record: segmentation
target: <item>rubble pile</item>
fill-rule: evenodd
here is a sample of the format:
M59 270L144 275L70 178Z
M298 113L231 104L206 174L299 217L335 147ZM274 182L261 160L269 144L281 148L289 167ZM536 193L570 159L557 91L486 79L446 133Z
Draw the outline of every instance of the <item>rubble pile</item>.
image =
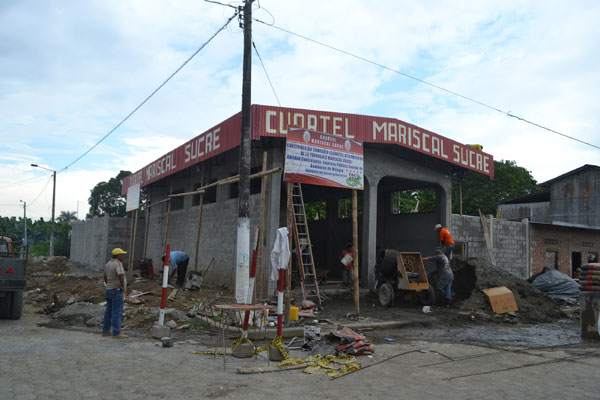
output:
M550 322L565 316L558 305L550 298L533 287L530 283L496 267L484 259L479 258L454 256L451 263L455 278L453 285L454 298L458 307L463 311L478 312L484 311L490 315L494 314L482 289L501 286L505 286L512 291L519 309L517 313L518 319L523 322Z

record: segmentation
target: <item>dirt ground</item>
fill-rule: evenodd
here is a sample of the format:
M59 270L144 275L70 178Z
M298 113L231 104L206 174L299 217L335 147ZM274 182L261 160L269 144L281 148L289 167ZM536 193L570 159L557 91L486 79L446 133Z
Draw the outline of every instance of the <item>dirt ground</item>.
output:
M580 343L578 314L576 309L564 314L560 307L548 297L536 291L528 282L496 269L482 260L456 257L453 261L455 300L450 307L432 306L429 313L424 313L421 305L414 302L405 302L399 297L391 307L380 306L376 292L361 292L359 317L354 314L353 293L335 285L322 286L329 299L316 311L315 318L339 326L356 323L367 326L371 323L396 321L402 323L392 329L371 329L366 327L362 331L374 344L396 342L418 338L450 342L477 343L536 347L566 345ZM56 312L72 304L102 304L104 289L101 273L91 271L62 257L44 258L35 256L28 264L28 287L24 301L41 312L56 317ZM233 303L233 294L229 291L204 285L200 291L179 291L174 299L167 301L167 320L172 318L179 327L172 334L178 340L199 340L208 344L214 343L217 331L197 317L201 316L217 319L212 305ZM135 276L128 280L128 294L149 293L134 299L135 303L126 303L123 328L135 336L148 336L148 331L157 320L160 302L161 286L159 279L147 280ZM481 289L493 286L507 286L512 290L519 308L517 313L498 315L493 313ZM57 320L55 327L90 330L99 330L101 317L83 324L81 320ZM301 301L300 292L295 291L295 297Z

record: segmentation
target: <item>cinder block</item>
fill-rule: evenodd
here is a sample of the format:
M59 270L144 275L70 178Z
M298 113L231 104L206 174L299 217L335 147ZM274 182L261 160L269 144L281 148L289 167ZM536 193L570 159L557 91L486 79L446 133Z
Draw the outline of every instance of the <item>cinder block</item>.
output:
M164 337L169 337L170 335L170 328L164 325L154 325L151 330L151 335L153 338L160 339Z

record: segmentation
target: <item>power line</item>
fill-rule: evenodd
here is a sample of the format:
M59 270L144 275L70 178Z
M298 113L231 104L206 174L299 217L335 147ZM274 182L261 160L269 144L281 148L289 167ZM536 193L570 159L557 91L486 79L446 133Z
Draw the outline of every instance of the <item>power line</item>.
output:
M261 64L262 67L265 73L267 79L275 97L279 106L281 106L281 104L275 90L265 66L259 53L256 46L254 41L252 41L252 44Z
M52 180L53 178L52 174L50 177L43 188L39 193L36 198L32 201L28 203L29 205L30 206L31 206L38 200L41 195L46 189L46 188L50 182L51 178Z
M8 184L1 186L0 185L0 190L9 188L17 186L21 186L26 183L30 183L42 180L46 177L42 176L43 177L36 176L38 177L35 177Z
M90 152L113 133L149 100L168 82L211 41L223 30L227 27L227 25L240 13L237 10L226 22L221 28L220 28L203 44L179 67L162 83L132 111L112 129L94 145L72 162L57 172L62 172L70 167Z
M390 71L416 81L461 98L518 120L578 142L599 149L600 147L596 145L568 135L534 122L510 113L510 111L505 111L475 99L426 81L408 74L368 59L316 40L263 21L254 18L255 21L289 34L303 39L328 48L346 55Z

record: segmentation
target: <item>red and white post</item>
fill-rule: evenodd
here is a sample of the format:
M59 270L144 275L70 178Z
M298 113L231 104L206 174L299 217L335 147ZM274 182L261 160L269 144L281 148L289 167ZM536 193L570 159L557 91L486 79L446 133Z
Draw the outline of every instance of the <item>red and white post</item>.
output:
M159 316L159 325L162 326L164 325L164 319L166 303L169 273L170 257L170 244L166 244L166 251L164 265L163 273L162 292L160 307Z
M279 269L278 291L277 308L277 337L281 338L282 333L284 306L283 302L284 298L283 289L284 291L285 269Z

